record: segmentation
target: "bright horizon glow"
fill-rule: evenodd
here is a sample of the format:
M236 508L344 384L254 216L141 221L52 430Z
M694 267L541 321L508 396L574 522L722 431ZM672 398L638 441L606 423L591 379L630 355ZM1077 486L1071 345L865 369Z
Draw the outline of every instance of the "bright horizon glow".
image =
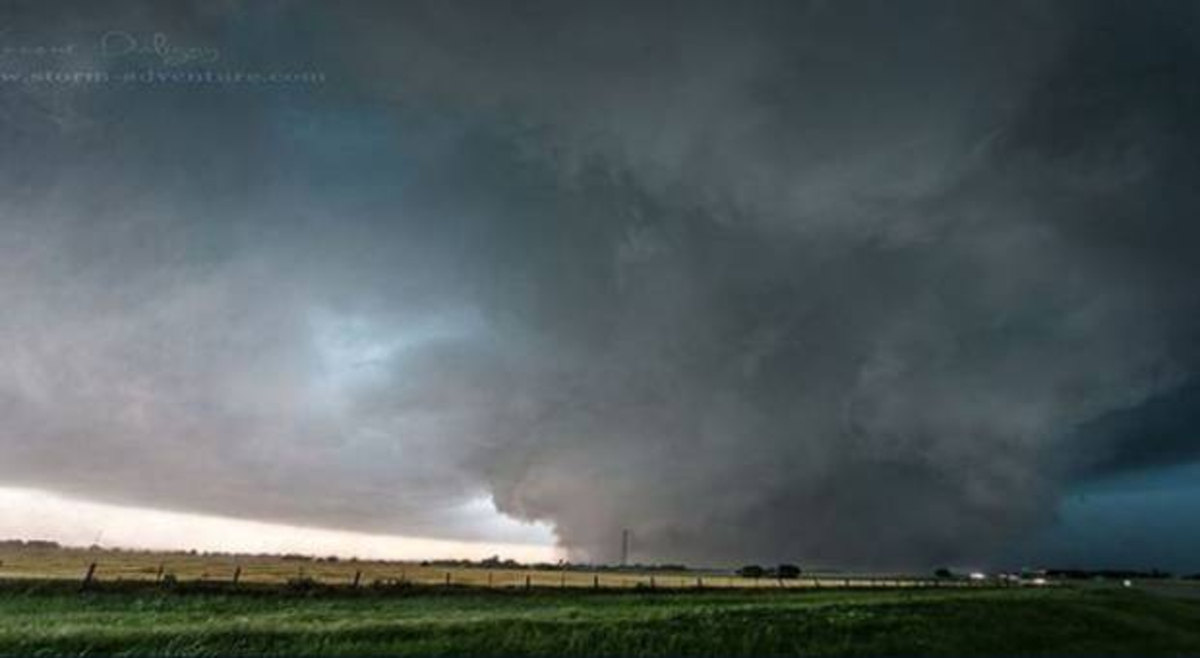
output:
M55 541L68 546L86 546L97 543L104 547L150 550L194 550L208 552L259 554L294 553L317 556L335 555L346 558L405 560L440 559L480 559L495 555L524 562L555 562L563 556L562 550L551 544L449 540L366 533L228 518L220 516L160 510L85 501L35 489L0 487L0 539L38 539Z

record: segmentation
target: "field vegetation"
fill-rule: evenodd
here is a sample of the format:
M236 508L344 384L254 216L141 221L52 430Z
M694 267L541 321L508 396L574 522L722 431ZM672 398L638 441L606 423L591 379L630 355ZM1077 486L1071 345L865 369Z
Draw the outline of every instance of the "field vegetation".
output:
M1200 600L1189 598L1195 581L1154 581L1154 594L1149 582L1023 587L911 578L805 574L795 579L741 578L716 572L579 570L378 562L290 557L166 554L10 546L0 556L0 656L120 655L207 656L550 655L591 656L744 655L1200 655ZM83 577L91 564L97 565L90 581Z
M582 565L522 565L497 559L473 564L458 562L408 562L346 559L295 555L244 555L90 549L0 544L0 579L51 579L82 580L94 564L92 578L96 581L199 581L247 584L284 584L301 581L325 585L441 585L504 588L547 587L632 589L725 588L939 587L968 586L969 582L892 574L802 573L795 566L781 578L776 571L761 570L755 575L739 575L738 571L689 570L677 565L641 565L625 569Z
M135 583L112 583L85 590L61 581L26 581L0 586L0 655L165 655L169 656L264 655L628 655L787 655L1200 654L1200 603L1125 590L1057 589L733 590L653 592L642 590L492 590L416 587L387 590L332 588L302 592L271 584L234 591L182 587L172 591Z

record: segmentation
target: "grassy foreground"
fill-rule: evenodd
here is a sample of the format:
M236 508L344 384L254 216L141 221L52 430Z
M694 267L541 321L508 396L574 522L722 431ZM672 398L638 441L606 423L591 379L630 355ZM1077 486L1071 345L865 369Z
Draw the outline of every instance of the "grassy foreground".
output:
M412 589L406 592L326 591L299 593L277 589L166 592L152 588L106 587L84 593L64 583L10 583L0 586L0 655L510 655L615 655L1078 654L1200 654L1200 602L1165 598L1133 591L1060 589L835 591L596 592L540 590L525 592Z

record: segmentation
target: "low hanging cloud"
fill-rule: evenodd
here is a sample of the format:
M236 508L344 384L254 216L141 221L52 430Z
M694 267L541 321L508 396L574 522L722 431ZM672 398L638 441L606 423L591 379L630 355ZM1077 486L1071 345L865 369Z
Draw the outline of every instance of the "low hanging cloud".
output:
M1142 432L1195 385L1195 169L1195 12L1185 3L1001 3L991 7L932 2L899 6L882 3L612 5L581 7L511 3L362 4L350 9L295 3L77 10L67 28L49 28L52 9L9 10L14 36L35 41L118 29L217 46L229 65L321 68L328 81L315 88L3 86L0 224L0 480L100 499L344 528L462 538L495 537L465 510L481 495L514 518L548 522L575 559L614 560L625 527L646 560L787 560L861 566L910 566L1003 556L1007 546L1051 522L1057 498L1077 479L1197 456L1187 428ZM129 62L97 56L93 64L116 71Z

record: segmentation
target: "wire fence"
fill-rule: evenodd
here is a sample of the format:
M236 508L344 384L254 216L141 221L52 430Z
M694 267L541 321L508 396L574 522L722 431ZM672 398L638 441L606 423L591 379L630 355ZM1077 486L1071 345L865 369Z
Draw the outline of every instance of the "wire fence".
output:
M655 572L607 569L602 570L451 567L406 563L307 560L293 561L277 558L197 558L188 556L154 561L143 556L138 559L121 558L113 559L93 558L81 561L59 559L40 563L36 560L0 560L0 579L23 579L79 580L82 585L117 582L174 584L185 583L223 584L234 587L244 584L365 588L412 586L507 589L626 589L651 590L750 589L754 590L959 588L1004 586L1011 583L996 579L930 578L911 576L819 573L790 578L763 577L752 578L716 571Z

